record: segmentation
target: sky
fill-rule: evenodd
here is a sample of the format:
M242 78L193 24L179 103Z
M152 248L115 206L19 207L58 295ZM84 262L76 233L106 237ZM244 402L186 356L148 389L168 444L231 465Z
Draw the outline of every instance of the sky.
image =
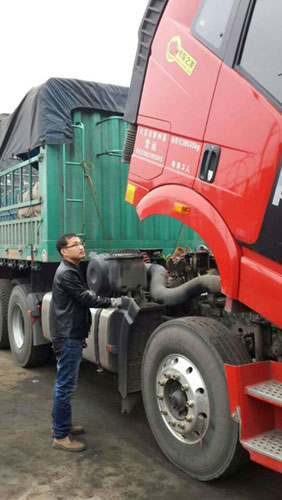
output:
M1 62L0 89L0 113L12 113L24 96L31 88L45 82L50 77L75 78L129 86L138 39L138 29L149 0L9 0L1 2L0 7L1 26L0 31Z

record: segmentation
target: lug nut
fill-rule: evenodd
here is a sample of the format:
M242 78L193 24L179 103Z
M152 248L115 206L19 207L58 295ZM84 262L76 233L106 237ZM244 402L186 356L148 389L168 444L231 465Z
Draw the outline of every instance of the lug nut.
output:
M180 375L176 374L173 374L172 378L175 380L179 380L180 379Z
M159 385L164 386L165 385L165 381L164 380L160 380L158 381Z
M161 413L164 415L167 415L168 414L167 410L163 409L162 411L161 409Z
M186 406L188 407L192 407L191 408L194 406L195 402L192 400L190 400L186 402Z
M186 421L191 422L192 422L193 418L191 415L188 415L185 417Z
M181 386L181 390L183 391L187 391L189 389L189 385L187 384L185 384Z
M159 394L157 395L157 399L162 400L163 400L163 395Z
M169 424L173 427L177 426L176 425L176 422L171 420L170 419Z

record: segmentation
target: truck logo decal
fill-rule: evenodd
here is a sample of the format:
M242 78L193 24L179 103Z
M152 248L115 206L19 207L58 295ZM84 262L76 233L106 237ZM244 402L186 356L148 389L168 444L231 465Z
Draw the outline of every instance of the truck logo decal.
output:
M197 64L197 61L182 47L181 36L176 35L169 41L166 52L166 58L169 63L175 62L188 76L191 76Z

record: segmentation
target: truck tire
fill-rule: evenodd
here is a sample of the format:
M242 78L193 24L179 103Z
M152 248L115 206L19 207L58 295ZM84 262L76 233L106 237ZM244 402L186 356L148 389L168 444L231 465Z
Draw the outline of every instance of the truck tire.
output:
M248 459L248 454L242 447L239 441L239 425L231 418L224 363L229 363L234 365L251 363L251 360L244 346L224 325L212 319L197 317L190 317L169 321L159 326L151 336L145 349L142 367L142 392L146 414L153 434L163 452L172 463L191 476L203 481L208 481L232 473Z
M7 319L8 305L9 299L13 286L10 280L6 279L0 279L0 349L4 349L9 347L8 328Z
M13 357L15 361L19 366L26 367L38 366L44 363L50 355L50 344L35 346L33 344L32 324L28 315L28 309L27 295L29 291L29 287L26 285L17 285L12 289L8 307L8 329L10 345Z

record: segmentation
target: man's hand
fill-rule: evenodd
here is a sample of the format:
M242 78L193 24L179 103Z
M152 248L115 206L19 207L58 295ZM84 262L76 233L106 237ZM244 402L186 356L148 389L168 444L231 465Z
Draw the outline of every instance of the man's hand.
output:
M114 308L121 308L122 304L122 298L112 298L110 299L111 301L111 306Z

